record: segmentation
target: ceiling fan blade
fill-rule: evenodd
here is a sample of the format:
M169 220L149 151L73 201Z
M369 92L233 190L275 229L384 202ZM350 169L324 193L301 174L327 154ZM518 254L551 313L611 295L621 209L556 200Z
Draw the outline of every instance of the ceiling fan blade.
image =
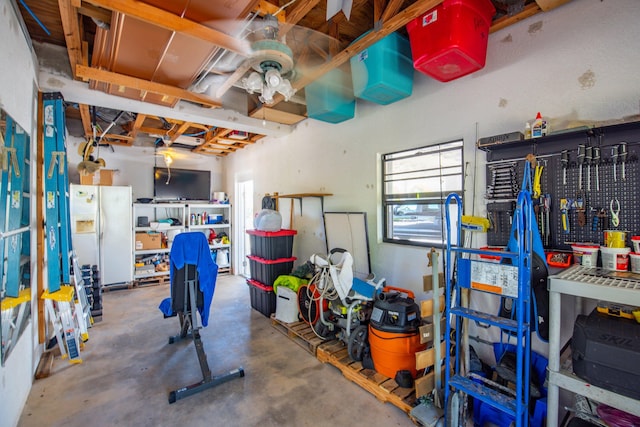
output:
M327 21L336 15L341 11L343 12L347 19L349 21L353 2L352 0L327 0L326 17Z
M247 60L240 65L233 74L227 78L223 84L217 89L216 94L216 98L221 99L226 92L244 76L248 70L252 68L251 62Z
M301 86L294 83L299 80L308 81L302 78L307 75L315 75L314 71L331 60L331 52L339 51L340 44L339 40L319 31L298 25L292 25L279 21L272 16L257 17L244 21L239 21L225 25L235 28L238 39L246 40L251 47L251 53L235 69L221 84L216 77L214 88L208 91L217 99L221 99L233 86L242 88L259 99L260 103L269 105L282 99L289 100ZM196 86L209 87L214 80L209 77L229 72L229 62L224 59L229 53L222 52L213 59ZM256 73L262 77L262 82L253 81L249 87L242 79L249 76L249 72ZM277 70L279 81L270 79L267 84L267 73L271 70ZM350 7L352 0L344 0L340 7Z

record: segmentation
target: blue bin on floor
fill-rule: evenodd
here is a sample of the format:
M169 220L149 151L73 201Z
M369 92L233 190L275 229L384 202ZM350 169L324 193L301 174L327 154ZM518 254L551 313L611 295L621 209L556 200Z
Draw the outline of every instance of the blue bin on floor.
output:
M379 104L386 105L408 97L412 92L414 68L411 53L411 47L408 39L397 33L392 33L350 58L354 95L358 98Z
M475 426L482 427L487 423L501 427L509 427L515 419L511 416L481 401L474 399L473 406L473 418ZM547 389L540 385L540 389L541 397L536 400L533 413L529 418L529 425L532 427L544 427L546 421L547 407ZM530 376L536 375L540 384L544 383L548 363L548 359L538 353L532 351L530 360L531 364ZM508 351L515 352L516 348L514 345L505 343L494 343L493 348L496 361L499 361L504 353Z

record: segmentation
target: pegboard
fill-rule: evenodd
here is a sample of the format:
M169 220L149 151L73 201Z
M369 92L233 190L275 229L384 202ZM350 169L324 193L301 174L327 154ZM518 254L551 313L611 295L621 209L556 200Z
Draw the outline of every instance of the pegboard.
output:
M539 213L536 217L545 248L551 248L569 250L572 242L604 244L604 230L614 230L627 231L627 243L630 247L630 237L640 233L640 127L639 122L578 131L531 140L514 142L505 146L484 148L487 152L487 185L491 186L493 169L516 161L517 183L522 184L526 155L530 153L535 155L539 164L543 166L541 192L550 195L549 230L547 239L543 231ZM493 246L507 246L511 225L509 213L515 208L515 199L504 199L488 198L491 194L486 193L487 213L498 212L492 219L492 228L488 233L488 245ZM594 164L589 167L585 159L582 168L582 191L579 184L580 169L578 161L578 144L588 147L600 147L601 158L598 168L599 192L596 183L596 168ZM612 157L612 148L619 146L621 142L627 142L627 156L624 168L625 175L623 180L621 162L614 164ZM560 204L561 198L573 201L568 210L569 231L565 232L562 227ZM617 209L616 199L620 204L618 227L612 225L610 205L612 200ZM566 171L566 184L563 183L563 169L560 155L564 149L569 153ZM581 198L583 202L584 216L584 225L579 225L579 212L575 201ZM607 215L599 218L594 231L593 217L601 213L601 208ZM614 180L614 166L617 174ZM590 189L588 183L590 176Z

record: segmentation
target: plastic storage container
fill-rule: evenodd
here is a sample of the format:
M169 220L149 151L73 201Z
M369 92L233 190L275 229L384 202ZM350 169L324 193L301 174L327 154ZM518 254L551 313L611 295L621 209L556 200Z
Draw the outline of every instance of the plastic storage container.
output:
M640 273L640 253L631 252L629 255L630 259L630 268L632 272L636 273Z
M490 0L445 0L441 4L407 24L413 58L414 68L440 81L445 82L461 77L483 68L485 64L489 30L492 18L495 13L495 8Z
M599 245L580 244L576 244L571 246L573 251L574 259L574 264L581 264L582 266L595 267L597 266L598 255L599 251Z
M379 104L386 105L410 96L412 92L414 70L412 60L410 43L405 37L397 33L392 33L351 58L350 60L353 89L355 97Z
M330 71L315 81L305 87L305 96L307 107L307 114L310 118L331 123L339 123L351 119L355 116L355 99L350 75L337 68Z
M250 289L250 295L251 307L269 318L276 310L276 297L274 292L272 286L268 286L255 280L249 279L247 283Z
M600 249L602 254L602 268L610 270L623 271L627 271L629 264L629 254L631 249L629 247L621 248L609 248L603 245Z
M633 236L632 235L631 240L633 247L633 252L640 253L640 236Z
M293 264L296 259L295 257L277 259L275 260L269 260L250 255L249 254L251 278L260 282L268 286L272 286L276 278L281 275L289 275L293 269Z
M627 231L613 230L604 230L604 246L611 248L623 248L627 246L626 243Z
M276 301L276 319L286 323L291 323L299 321L299 314L297 293L288 287L282 286L277 288Z
M251 255L269 260L273 260L283 258L290 258L292 254L293 239L297 232L296 230L281 229L280 231L272 232L256 230L249 230L245 231L250 235L250 245Z

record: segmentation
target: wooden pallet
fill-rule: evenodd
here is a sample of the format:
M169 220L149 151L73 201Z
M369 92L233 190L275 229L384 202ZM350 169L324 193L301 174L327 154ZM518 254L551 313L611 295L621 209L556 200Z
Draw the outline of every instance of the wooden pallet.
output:
M275 314L271 315L272 326L282 333L287 336L300 346L310 353L315 356L318 346L326 342L317 336L306 322L301 321L292 323L285 323L275 318ZM329 342L333 342L336 340L332 340Z
M348 354L346 346L340 341L335 340L331 342L324 343L317 347L316 357L323 363L328 363L340 369L344 376L372 394L379 400L383 402L388 402L399 408L408 414L416 403L416 397L414 388L404 388L399 386L396 381L380 374L373 370L363 368L361 362L354 362Z
M165 285L170 283L170 279L169 274L165 276L159 276L136 280L134 287L138 287L140 288L144 287L161 285Z
M136 287L136 283L134 280L133 282L121 283L122 284L104 285L102 287L102 293L107 292L121 290L132 289Z

